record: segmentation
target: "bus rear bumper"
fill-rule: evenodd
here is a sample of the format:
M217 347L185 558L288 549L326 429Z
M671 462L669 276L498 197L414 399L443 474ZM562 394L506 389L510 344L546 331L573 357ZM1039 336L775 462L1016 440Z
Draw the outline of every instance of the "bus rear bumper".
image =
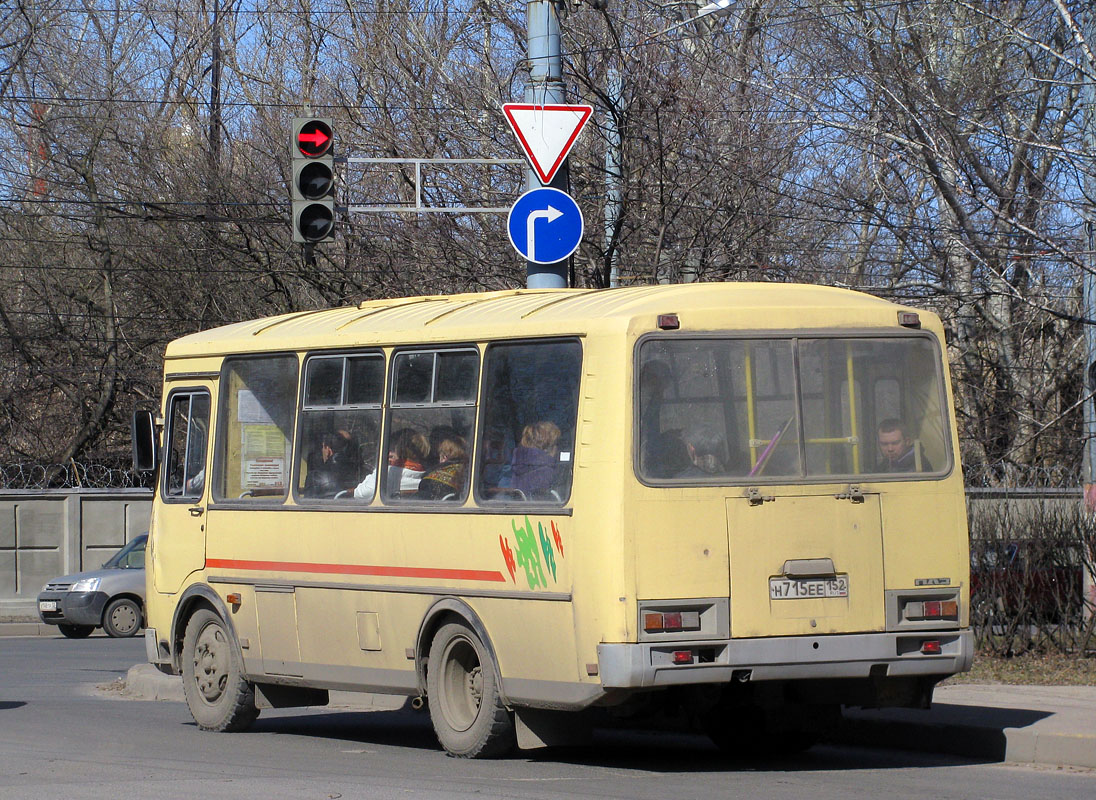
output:
M647 688L740 681L801 680L844 678L942 676L969 670L973 655L973 634L970 630L941 632L841 634L836 635L626 644L599 644L599 674L603 689Z

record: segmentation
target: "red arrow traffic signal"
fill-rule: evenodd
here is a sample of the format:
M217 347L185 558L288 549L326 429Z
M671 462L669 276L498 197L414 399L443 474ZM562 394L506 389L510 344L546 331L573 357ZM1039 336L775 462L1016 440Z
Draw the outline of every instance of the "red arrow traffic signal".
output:
M296 137L298 149L302 155L312 158L316 158L324 155L330 147L332 132L328 124L322 120L312 119L300 126Z

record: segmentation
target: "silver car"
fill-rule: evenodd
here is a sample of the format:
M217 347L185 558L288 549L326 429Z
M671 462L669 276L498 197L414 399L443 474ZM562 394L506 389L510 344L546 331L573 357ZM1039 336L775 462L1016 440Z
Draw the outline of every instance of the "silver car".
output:
M101 569L76 573L51 580L38 596L38 613L44 623L57 625L64 636L71 638L86 638L100 625L110 637L132 637L143 627L143 612L145 588L144 559L147 533L135 538L110 558Z

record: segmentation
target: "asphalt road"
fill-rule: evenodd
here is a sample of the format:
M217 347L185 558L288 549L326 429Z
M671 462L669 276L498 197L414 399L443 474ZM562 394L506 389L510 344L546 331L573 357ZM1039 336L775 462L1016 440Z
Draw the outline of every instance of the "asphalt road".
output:
M436 744L426 715L400 711L347 712L312 709L265 712L251 731L235 735L198 732L183 703L130 701L98 688L123 677L128 668L143 659L143 642L95 637L80 642L56 638L0 638L0 798L41 798L216 798L278 800L357 798L615 798L773 798L793 800L869 800L905 798L1030 798L1071 800L1096 796L1096 773L980 763L930 755L822 746L789 761L750 764L730 763L702 738L668 734L615 732L596 733L593 746L578 750L546 751L499 761L466 761L447 757Z

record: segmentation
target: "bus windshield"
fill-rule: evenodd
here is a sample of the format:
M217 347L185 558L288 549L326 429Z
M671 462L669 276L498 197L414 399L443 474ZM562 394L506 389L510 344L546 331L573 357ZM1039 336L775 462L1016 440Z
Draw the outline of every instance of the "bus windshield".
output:
M950 461L939 358L934 340L926 336L901 337L748 339L744 338L648 339L640 346L637 376L638 473L646 482L751 482L755 480L836 480L869 475L880 478L947 473Z

